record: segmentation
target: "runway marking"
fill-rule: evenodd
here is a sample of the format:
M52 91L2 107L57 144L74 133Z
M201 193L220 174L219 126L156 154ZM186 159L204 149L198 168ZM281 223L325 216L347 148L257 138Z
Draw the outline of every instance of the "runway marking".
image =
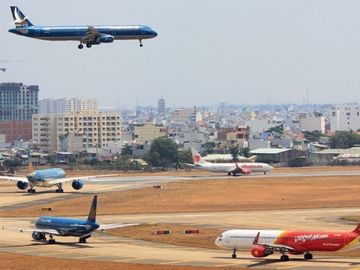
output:
M174 264L183 263L192 262L188 260L179 260L177 261L171 261L159 263L160 264L165 265L170 264Z
M240 266L242 266L242 264L236 263L229 263L225 264L217 264L213 266L218 267L226 267L235 265Z
M138 257L139 258L135 258L125 259L115 260L115 262L127 262L134 261L142 259Z
M302 266L298 264L296 265L282 266L276 268L279 269L288 269L297 267L301 267Z

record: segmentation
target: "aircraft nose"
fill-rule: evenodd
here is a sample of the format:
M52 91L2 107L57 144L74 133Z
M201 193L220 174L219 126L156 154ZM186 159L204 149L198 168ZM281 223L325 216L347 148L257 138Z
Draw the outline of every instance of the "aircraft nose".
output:
M153 37L157 37L158 35L156 31L152 30L151 29L151 34Z
M215 241L215 245L219 246L217 247L222 247L222 237L218 236L220 237L217 237Z

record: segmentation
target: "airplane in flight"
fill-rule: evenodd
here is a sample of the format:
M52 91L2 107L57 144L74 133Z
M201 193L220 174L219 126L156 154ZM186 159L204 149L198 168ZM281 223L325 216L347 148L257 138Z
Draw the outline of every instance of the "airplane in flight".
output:
M16 230L20 232L28 232L32 233L32 238L36 241L47 242L50 244L55 244L54 236L70 237L79 237L79 243L86 243L86 240L91 237L91 235L97 231L102 231L111 229L120 228L139 225L140 224L114 224L100 225L96 223L97 196L94 196L88 217L86 220L72 218L62 217L57 217L45 216L39 217L35 223L35 228L3 228L9 230ZM49 240L47 240L46 236L49 236Z
M75 190L79 190L83 188L84 182L90 179L108 177L112 177L119 176L116 174L100 175L88 176L66 177L66 174L64 170L60 168L55 168L36 170L34 170L30 161L28 168L28 173L26 177L12 176L0 176L0 180L4 180L13 181L17 182L18 189L23 190L27 190L28 193L35 193L34 187L43 187L47 188L56 186L58 189L55 191L58 193L63 193L64 191L62 185L67 182L72 182L72 186Z
M83 49L85 43L87 48L104 43L111 43L117 40L139 40L141 48L143 45L142 40L154 38L158 35L154 30L147 26L139 25L125 25L109 26L110 25L97 26L36 26L32 24L28 17L25 16L19 8L15 6L11 6L11 10L14 21L15 27L9 30L9 32L26 37L51 41L79 41L78 49Z
M280 261L288 261L289 257L287 254L297 255L304 254L304 260L310 260L314 257L311 252L316 251L334 252L337 251L347 251L359 248L360 224L358 224L354 230L349 232L306 231L293 231L271 230L229 230L224 232L215 240L215 244L222 248L233 249L232 258L237 258L236 251L243 249L249 249L253 257L266 257L273 254L274 252L278 252L281 254Z
M214 172L225 172L229 175L235 176L238 174L249 174L253 172L262 172L265 174L274 168L268 164L264 163L254 162L244 162L222 163L213 163L205 161L197 151L192 147L191 148L192 156L194 164L186 164L196 169Z

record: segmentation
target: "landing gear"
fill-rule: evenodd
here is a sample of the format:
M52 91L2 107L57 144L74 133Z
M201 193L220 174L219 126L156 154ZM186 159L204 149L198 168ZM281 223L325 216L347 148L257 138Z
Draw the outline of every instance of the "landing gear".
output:
M89 236L81 237L79 239L79 243L86 243L86 239L89 238L90 238L91 235L87 235Z
M237 173L236 172L232 172L233 177L234 176L237 176Z
M234 249L231 257L234 259L237 258L236 251L236 249Z
M79 243L86 243L86 238L81 237L80 239L79 237Z
M83 49L84 47L82 43L81 43L78 45L78 49Z
M30 188L26 191L29 193L35 193L35 189L33 189L33 187Z
M143 46L141 38L139 41L140 43L140 47L144 47Z
M91 43L87 43L86 46L87 48L91 48L92 46L92 44Z
M56 191L56 193L63 193L64 191L62 188L62 184L61 183L56 185L58 188Z
M306 260L310 260L313 259L313 255L312 254L308 252L309 253L305 253L304 255L304 259Z
M53 236L51 233L49 237L51 238L48 240L49 245L50 244L55 244L56 242L54 238L53 240Z
M280 257L281 262L282 261L289 261L289 256L284 254Z
M228 172L228 176L231 176L231 172Z

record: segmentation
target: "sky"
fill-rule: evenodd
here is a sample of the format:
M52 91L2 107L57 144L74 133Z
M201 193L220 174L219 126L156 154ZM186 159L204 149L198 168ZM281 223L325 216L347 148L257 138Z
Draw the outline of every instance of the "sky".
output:
M130 108L136 105L156 106L158 98L163 97L170 107L188 107L196 105L213 105L223 102L231 104L290 103L302 103L309 91L309 103L332 103L359 102L360 95L360 1L352 0L222 0L127 0L77 1L63 0L20 0L16 1L0 0L0 67L8 68L6 73L0 73L0 82L20 82L40 85L40 98L81 97L97 98L101 107L111 107ZM78 42L53 42L31 39L8 33L8 29L13 26L9 5L17 5L35 25L112 25L141 24L150 26L159 33L157 38L144 41L144 47L140 48L137 41L118 41L81 50L77 49Z

